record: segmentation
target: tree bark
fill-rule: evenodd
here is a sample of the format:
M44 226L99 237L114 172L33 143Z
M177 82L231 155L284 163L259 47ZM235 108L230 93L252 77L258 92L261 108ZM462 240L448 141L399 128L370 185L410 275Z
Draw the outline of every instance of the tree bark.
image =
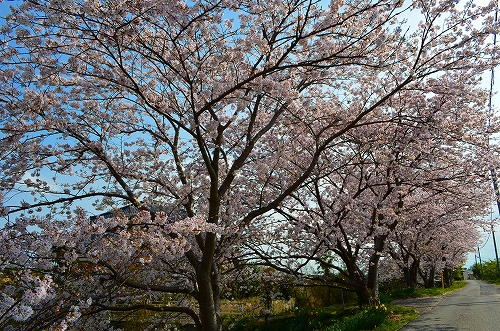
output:
M451 268L446 267L445 269L444 267L443 273L444 283L445 287L451 287L452 283L453 271Z
M210 276L203 274L198 274L197 278L199 289L198 299L200 319L202 324L202 331L219 331L216 324L215 313L215 305L213 301L213 292L211 286L207 286L207 283L210 284Z
M419 261L417 260L413 260L410 266L404 266L403 268L403 272L405 280L407 287L413 288L417 286L418 282L418 275Z
M357 287L355 291L356 294L358 299L358 303L360 307L360 308L367 307L367 308L374 307L380 305L380 301L378 291L378 287L376 291L376 292L371 289L370 289L365 283L363 287L360 283L358 287Z
M432 267L430 267L428 271L425 272L421 271L420 274L424 281L424 287L426 288L430 288L434 286L435 268L433 265Z
M202 331L221 331L220 314L220 295L218 274L213 260L215 244L217 239L215 233L207 233L205 244L205 249L203 258L197 269L196 277L198 285L198 295L197 299L199 306L199 313L202 326Z

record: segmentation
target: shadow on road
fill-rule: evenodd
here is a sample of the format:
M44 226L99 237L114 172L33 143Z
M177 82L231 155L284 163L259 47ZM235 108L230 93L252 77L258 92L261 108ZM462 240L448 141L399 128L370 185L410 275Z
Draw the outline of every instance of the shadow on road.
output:
M400 329L400 331L408 330L429 331L457 331L461 329L451 326L444 321L438 317L432 317L428 315L426 316L421 316L419 319L420 323L419 323L418 327L408 325Z
M440 304L441 307L451 307L455 306L460 307L465 307L478 306L485 305L490 306L493 304L500 304L500 299L498 300L492 300L486 301L472 302L460 303Z

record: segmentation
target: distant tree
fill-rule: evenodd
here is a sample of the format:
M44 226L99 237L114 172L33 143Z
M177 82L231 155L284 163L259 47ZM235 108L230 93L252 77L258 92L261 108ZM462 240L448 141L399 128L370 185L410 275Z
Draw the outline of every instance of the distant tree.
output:
M435 198L428 204L426 209L434 208L432 212L427 214L425 210L420 214L418 218L401 226L391 237L388 244L389 253L396 263L402 273L408 287L416 287L420 277L426 287L434 286L434 277L439 274L441 269L452 270L464 263L468 252L474 251L480 236L479 229L484 225L482 219L474 215L480 211L471 212L472 209L482 205L484 214L488 213L487 197L481 197L476 190L469 192L470 186L466 185L440 198ZM441 209L440 214L436 209ZM485 193L489 189L485 187Z
M478 279L482 279L494 282L498 282L500 281L500 277L498 274L498 267L496 261L497 260L490 260L488 261L483 261L480 265L479 263L475 263L472 267L472 271L474 272L474 277Z

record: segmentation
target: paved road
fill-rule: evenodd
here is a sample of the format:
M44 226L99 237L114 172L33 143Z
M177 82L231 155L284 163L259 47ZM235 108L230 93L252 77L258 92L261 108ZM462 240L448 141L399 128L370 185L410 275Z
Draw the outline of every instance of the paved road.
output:
M451 294L435 298L425 298L415 305L410 302L401 301L396 304L403 305L411 305L417 308L422 315L402 328L401 331L455 331L459 330L480 331L495 331L500 330L500 286L492 285L485 282L473 280L465 288Z

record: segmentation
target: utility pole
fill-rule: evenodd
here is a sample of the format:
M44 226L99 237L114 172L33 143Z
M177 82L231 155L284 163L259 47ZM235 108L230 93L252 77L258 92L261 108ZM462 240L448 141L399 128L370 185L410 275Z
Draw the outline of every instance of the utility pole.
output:
M498 191L498 187L496 171L493 167L491 170L492 179L496 197L497 207L500 215L500 192ZM495 67L493 65L491 68L490 86L489 97L489 112L491 116L493 113L492 101L494 82L495 78L494 77L494 71ZM500 267L494 231L493 223L492 221L491 227L494 246L496 259L497 268L499 279L500 277ZM497 0L496 9L495 11L494 22L498 23L499 0ZM496 46L497 40L497 36L495 32L493 35L493 45Z
M496 172L495 169L492 169L491 172L494 190L495 190L496 200L499 213L500 215L500 193L498 189L498 185ZM498 276L500 279L500 267L498 253L496 244L494 228L493 223L491 225L491 229L494 246Z
M484 274L483 270L481 257L480 253L480 249L478 245L478 252L479 260L480 270L480 274L481 280L484 280Z

